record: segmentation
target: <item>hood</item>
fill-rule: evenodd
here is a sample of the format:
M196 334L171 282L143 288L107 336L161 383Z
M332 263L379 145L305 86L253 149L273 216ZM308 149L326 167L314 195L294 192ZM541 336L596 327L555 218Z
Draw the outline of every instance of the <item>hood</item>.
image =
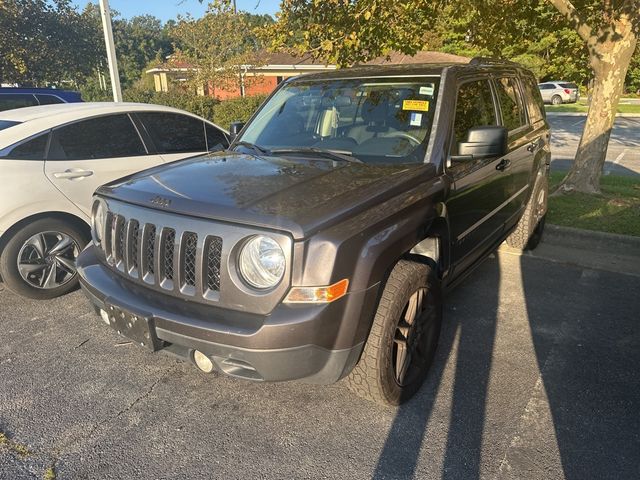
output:
M423 182L435 175L435 167L430 164L392 166L315 160L306 156L297 159L268 156L257 156L233 152L221 152L216 154L192 158L153 168L102 187L98 190L99 194L126 202L185 215L288 231L298 240L384 200L417 182Z

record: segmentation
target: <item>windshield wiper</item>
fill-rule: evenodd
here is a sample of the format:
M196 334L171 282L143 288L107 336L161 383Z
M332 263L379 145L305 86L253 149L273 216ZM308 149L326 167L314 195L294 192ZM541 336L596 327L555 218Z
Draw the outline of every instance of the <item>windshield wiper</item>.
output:
M240 141L233 144L233 147L242 146L252 149L264 155L267 155L271 152L265 148L255 144L248 142L244 141Z
M286 148L274 149L269 152L272 154L285 154L298 153L317 154L335 160L356 163L363 163L362 161L354 157L351 152L342 150L324 149L316 147L292 147L290 148Z

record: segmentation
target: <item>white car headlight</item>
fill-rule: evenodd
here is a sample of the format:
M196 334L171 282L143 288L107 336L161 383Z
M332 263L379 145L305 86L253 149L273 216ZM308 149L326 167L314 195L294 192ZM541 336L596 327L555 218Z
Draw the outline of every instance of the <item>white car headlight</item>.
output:
M98 245L102 241L102 237L104 233L106 218L106 206L104 202L97 198L94 202L92 209L91 225L92 227L92 235L94 240Z
M284 254L279 244L273 239L267 236L258 235L251 238L243 247L239 256L239 271L245 281L250 285L258 289L267 289L276 286L281 280L284 274L286 262Z

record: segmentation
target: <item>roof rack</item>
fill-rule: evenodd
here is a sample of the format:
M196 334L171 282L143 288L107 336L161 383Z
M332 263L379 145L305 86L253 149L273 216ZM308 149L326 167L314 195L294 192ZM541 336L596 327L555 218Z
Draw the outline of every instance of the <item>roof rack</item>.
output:
M483 57L479 56L473 58L468 64L475 65L503 65L520 66L516 63L505 59L501 59L489 57Z

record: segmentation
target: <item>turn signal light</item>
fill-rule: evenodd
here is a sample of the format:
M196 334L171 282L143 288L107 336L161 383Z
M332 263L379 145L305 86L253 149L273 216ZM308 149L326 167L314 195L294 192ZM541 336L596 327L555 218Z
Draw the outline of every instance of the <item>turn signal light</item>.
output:
M287 303L330 303L344 296L347 292L349 284L349 279L343 279L329 286L315 287L293 287L283 302Z

